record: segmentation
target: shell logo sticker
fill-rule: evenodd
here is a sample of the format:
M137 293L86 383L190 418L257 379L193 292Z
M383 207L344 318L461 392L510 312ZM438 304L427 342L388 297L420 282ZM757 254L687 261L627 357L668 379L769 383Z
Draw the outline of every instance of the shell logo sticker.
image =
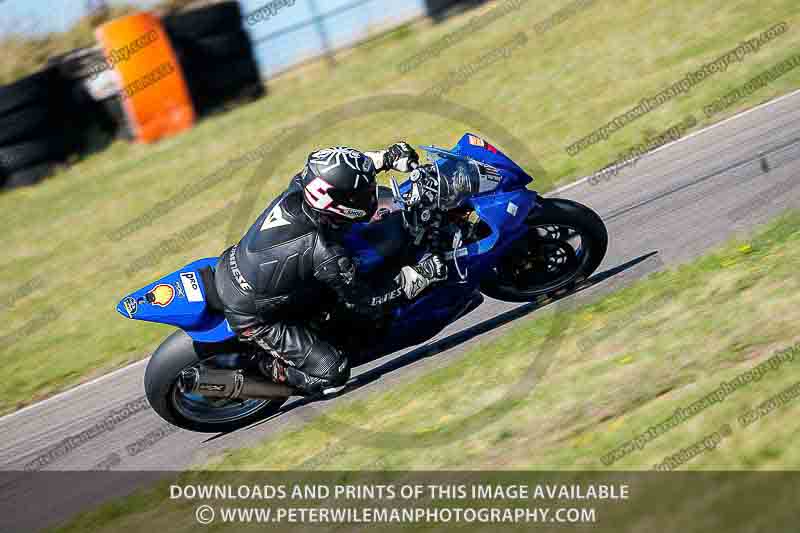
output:
M146 299L150 304L162 307L166 307L173 301L175 294L175 290L171 285L165 284L160 284L155 286L152 290L146 293Z

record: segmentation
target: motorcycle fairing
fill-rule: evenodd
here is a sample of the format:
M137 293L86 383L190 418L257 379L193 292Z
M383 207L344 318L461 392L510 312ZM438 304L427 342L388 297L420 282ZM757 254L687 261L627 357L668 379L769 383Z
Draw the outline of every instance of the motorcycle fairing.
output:
M525 172L522 168L497 148L475 134L465 133L451 151L452 153L469 157L496 167L500 171L503 178L499 187L506 191L525 186L533 181L532 177Z
M201 259L191 263L128 295L119 302L116 309L122 316L132 319L167 324L179 327L185 331L195 340L201 342L220 342L235 336L221 313L209 311L206 301L206 291L198 271L203 268L216 265L217 257Z
M524 221L539 205L537 193L523 187L533 179L499 150L472 134L465 134L452 151L433 149L445 157L449 154L469 157L496 167L501 172L502 180L497 190L472 197L466 202L492 230L487 237L462 247L455 251L460 270L467 273L463 280L455 268L450 269L448 280L435 286L419 298L395 310L396 329L393 334L398 336L398 343L410 342L415 345L435 334L473 306L480 298L479 290L481 279L490 275L498 257L504 253L510 245L527 231ZM205 300L205 289L197 272L201 268L215 265L218 259L214 257L196 261L123 298L117 306L117 311L127 318L169 324L182 328L194 341L211 343L225 341L235 336L223 315L208 309ZM387 255L403 247L389 246L374 238L375 224L357 224L345 243L359 260L359 268L367 272L380 267ZM181 274L193 274L200 288L203 301L188 301ZM170 285L177 292L166 306L161 294L155 294L156 302L149 302L147 294L160 285ZM406 192L411 184L408 180L399 187ZM185 290L181 297L175 288L179 285ZM390 234L392 242L401 237L395 233ZM397 232L397 220L393 220L392 229ZM129 310L130 302L135 302L133 314Z

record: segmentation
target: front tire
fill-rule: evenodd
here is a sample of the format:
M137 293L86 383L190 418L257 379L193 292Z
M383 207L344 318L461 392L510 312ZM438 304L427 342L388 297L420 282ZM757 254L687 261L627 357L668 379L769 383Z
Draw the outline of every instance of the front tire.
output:
M285 400L248 400L241 402L214 401L182 393L177 386L177 379L182 370L223 355L236 346L224 347L196 343L183 330L178 330L169 336L154 353L147 365L144 378L145 392L150 405L158 415L166 421L181 428L198 432L216 433L236 430L278 412Z
M515 244L497 264L495 275L481 284L481 291L491 298L511 302L530 302L543 297L548 298L560 297L574 290L576 286L590 276L600 265L606 253L608 244L608 234L602 219L591 209L577 202L554 198L542 200L541 208L532 212L526 220L529 230L528 235Z

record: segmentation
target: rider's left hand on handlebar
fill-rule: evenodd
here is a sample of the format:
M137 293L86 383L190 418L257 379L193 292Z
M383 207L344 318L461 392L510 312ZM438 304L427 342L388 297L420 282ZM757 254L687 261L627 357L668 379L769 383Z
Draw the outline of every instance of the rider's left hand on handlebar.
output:
M447 266L442 258L437 255L429 255L414 266L407 266L402 269L399 277L402 289L408 299L412 300L432 284L447 279L448 271Z
M435 197L438 192L437 180L431 176L436 176L431 171L432 165L417 165L415 169L410 173L409 179L412 184L410 192L406 196L406 206L416 206L422 204L431 204L435 203Z
M384 154L384 169L392 169L401 172L409 172L417 168L419 161L419 156L415 150L406 142L399 142L389 146Z

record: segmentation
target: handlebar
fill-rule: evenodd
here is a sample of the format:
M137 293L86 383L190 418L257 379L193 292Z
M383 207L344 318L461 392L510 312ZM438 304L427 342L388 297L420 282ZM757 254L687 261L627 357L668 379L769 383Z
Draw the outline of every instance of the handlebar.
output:
M452 260L459 278L464 281L468 272L459 265L456 251L462 246L464 235L458 225L449 220L447 213L459 204L458 200L477 191L477 183L473 185L470 179L463 175L450 177L442 175L437 167L432 164L422 165L412 162L411 190L403 195L396 180L391 178L391 187L396 201L403 205L402 215L406 228L413 237L414 244L429 246L434 253L439 253Z

